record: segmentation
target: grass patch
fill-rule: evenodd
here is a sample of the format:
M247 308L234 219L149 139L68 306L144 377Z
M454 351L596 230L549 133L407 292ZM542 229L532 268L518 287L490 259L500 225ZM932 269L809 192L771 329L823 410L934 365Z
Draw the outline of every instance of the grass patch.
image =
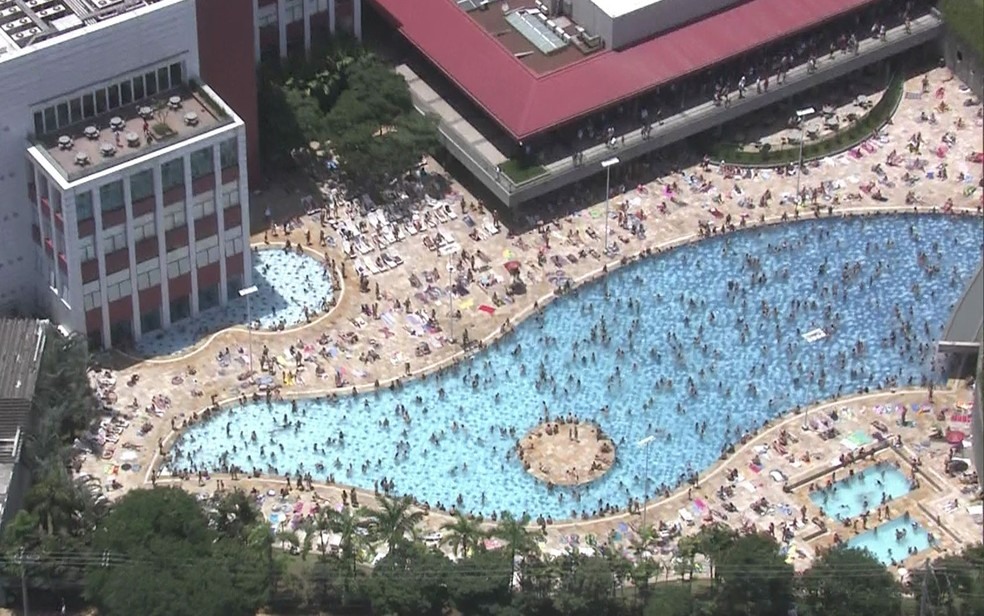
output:
M803 150L803 161L818 159L854 146L863 141L880 128L890 119L903 95L904 77L900 74L896 74L891 79L884 95L861 119L849 128L820 141L804 145ZM782 165L799 161L799 150L798 146L779 149L765 148L757 152L744 150L740 145L732 143L720 143L711 147L711 158L716 161L723 160L731 164L754 166L755 165Z
M984 0L941 0L939 7L949 28L967 45L971 48L980 60L984 60Z
M154 134L160 139L169 138L177 133L172 129L166 123L162 122L156 122L152 127Z
M540 165L528 165L520 161L513 159L509 159L500 165L500 171L516 184L521 184L547 173L547 169Z

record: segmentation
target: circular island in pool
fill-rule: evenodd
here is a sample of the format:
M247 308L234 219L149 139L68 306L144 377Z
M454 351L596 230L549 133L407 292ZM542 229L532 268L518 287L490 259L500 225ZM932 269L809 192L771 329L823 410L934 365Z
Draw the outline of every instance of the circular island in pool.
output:
M525 435L517 444L517 454L527 472L550 486L572 486L592 482L607 473L615 463L615 445L597 424L570 417L539 424Z
M232 467L280 476L296 473L368 489L385 479L395 493L477 514L506 511L564 519L597 515L673 486L714 464L727 448L792 409L838 396L890 387L918 386L941 378L935 343L980 260L984 233L980 217L924 214L825 218L741 231L696 242L636 262L556 299L487 349L429 378L359 395L300 400L294 412L289 401L237 405L183 431L169 455L168 469L218 471ZM548 417L568 414L602 426L620 454L609 472L588 484L550 487L526 471L516 452L516 441ZM319 357L322 369L333 371L349 360ZM636 443L651 436L655 439L646 456L635 454Z

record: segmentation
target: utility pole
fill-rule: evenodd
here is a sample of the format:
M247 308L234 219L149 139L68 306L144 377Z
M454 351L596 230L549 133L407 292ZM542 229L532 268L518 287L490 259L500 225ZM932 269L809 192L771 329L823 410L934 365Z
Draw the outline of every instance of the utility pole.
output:
M23 616L29 616L29 602L27 585L26 580L26 561L24 548L20 548L18 559L20 561L21 569L22 606Z

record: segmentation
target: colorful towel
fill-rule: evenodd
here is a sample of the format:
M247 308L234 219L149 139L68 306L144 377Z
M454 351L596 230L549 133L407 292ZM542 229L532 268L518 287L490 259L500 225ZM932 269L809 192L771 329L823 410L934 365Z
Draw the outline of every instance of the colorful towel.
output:
M484 305L479 306L478 310L486 313L490 315L491 315L495 313L495 308L491 306L486 305L482 304Z

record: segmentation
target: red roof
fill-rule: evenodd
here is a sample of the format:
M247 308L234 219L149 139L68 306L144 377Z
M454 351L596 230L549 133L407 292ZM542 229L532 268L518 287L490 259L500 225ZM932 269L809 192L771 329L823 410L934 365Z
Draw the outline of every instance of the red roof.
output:
M803 30L875 1L871 0L750 0L691 24L619 51L606 50L546 74L535 74L451 0L374 0L375 4L395 21L401 34L518 141L649 90L658 85L722 62L726 59Z

